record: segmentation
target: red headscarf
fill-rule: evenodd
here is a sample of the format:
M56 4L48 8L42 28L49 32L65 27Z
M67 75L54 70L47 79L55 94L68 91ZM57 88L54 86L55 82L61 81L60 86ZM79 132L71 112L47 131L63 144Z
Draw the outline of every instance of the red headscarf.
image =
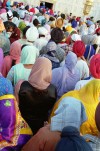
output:
M100 54L97 54L93 56L90 61L90 71L91 75L95 78L100 79Z
M73 46L73 51L77 56L78 57L82 57L84 55L85 49L85 44L81 41L76 41Z
M100 33L100 28L97 28L96 30L96 34L99 33Z

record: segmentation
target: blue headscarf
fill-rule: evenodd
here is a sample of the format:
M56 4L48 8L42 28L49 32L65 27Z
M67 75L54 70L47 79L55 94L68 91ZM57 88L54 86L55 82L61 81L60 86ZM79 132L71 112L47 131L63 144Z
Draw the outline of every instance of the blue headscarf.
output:
M86 48L84 55L85 59L88 60L94 55L95 55L96 51L93 47L92 45L87 45Z
M61 139L58 144L57 143L56 150L54 151L92 151L92 149L86 141L82 137L77 129L77 128L69 126L67 127L66 127L62 130Z

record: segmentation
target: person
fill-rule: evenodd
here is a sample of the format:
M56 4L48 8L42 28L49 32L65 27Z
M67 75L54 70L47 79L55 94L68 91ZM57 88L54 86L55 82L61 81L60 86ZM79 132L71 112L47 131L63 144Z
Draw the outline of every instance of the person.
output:
M91 34L93 35L95 32L95 25L91 20L87 20L88 32L88 34L92 35Z
M14 86L16 85L19 80L28 80L28 78L30 74L32 67L36 60L36 50L38 49L33 49L36 47L25 45L22 49L21 54L20 63L13 66L10 70L7 75L7 78L11 81ZM20 70L20 74L19 72Z
M65 65L59 68L53 70L52 73L52 79L51 83L56 86L57 90L57 98L59 98L65 93L66 93L71 90L74 90L75 86L75 85L80 79L80 77L78 69L75 69L75 67L77 63L77 58L76 54L72 53L74 52L69 51L66 57L65 61Z
M2 76L2 72L3 60L4 54L3 56L3 51L0 47L0 97L8 94L13 94L13 88L11 82L7 79Z
M90 77L88 77L88 78L84 80L80 80L80 81L76 83L75 88L75 90L79 90L80 89L84 86L89 82L94 79L100 79L100 69L99 71L100 67L99 68L100 60L100 54L97 54L95 55L91 58L89 67L90 73Z
M16 41L12 43L10 47L10 51L9 55L4 58L2 72L3 76L6 77L8 73L12 66L20 62L21 48L21 44L18 42Z
M100 113L100 103L99 103L96 109L95 116L95 120L97 128L99 132L98 136L94 136L89 134L83 135L83 138L87 141L88 139L88 144L92 147L93 151L100 151L100 115L99 117Z
M20 84L20 87L18 83L15 88L19 98L19 108L21 112L22 117L25 119L31 128L34 135L44 124L44 121L47 121L49 113L49 112L52 108L56 100L56 91L55 87L51 84L52 72L52 65L49 59L43 57L39 57L41 58L38 58L32 68L32 70L28 79L28 81L25 81Z
M22 148L24 144L26 144L29 139L30 139L32 135L32 131L31 130L27 124L23 119L20 114L16 101L15 97L11 94L8 91L7 95L6 92L4 95L0 97L0 124L1 122L0 129L0 148L2 151L5 150L9 151L14 150L21 150L21 148Z
M58 100L54 106L54 108L53 108L50 119L52 119L51 117L52 117L56 118L55 117L56 112L60 110L58 110L59 105L62 101L62 100L67 98L68 97L73 97L80 100L84 106L86 111L87 119L87 121L83 123L80 129L80 130L83 135L87 134L96 135L94 136L98 135L98 131L96 126L95 119L94 120L96 108L99 102L99 98L100 86L100 80L98 79L96 79L89 82L89 83L79 90L77 90L71 91L65 94ZM75 118L74 115L73 118ZM64 115L65 117L65 114ZM59 126L60 128L60 125Z
M66 99L62 104L59 109L57 113L56 112L57 117L52 121L53 127L52 126L52 125L47 124L38 131L29 141L23 148L22 151L28 151L26 150L35 151L52 151L50 150L55 151L56 146L59 141L60 141L61 137L61 133L64 127L69 126L73 126L79 129L80 129L80 125L86 120L86 115L84 107L80 101L74 98L66 98ZM77 108L74 107L78 106L77 107ZM76 116L76 117L74 116L75 114ZM70 115L70 119L69 117Z
M97 45L98 39L99 38L95 35L93 35L93 38L90 45L87 45L86 48L84 55L85 58L88 63L90 59L90 58L97 53L98 43Z
M56 56L56 52L57 46L55 42L51 41L46 45L47 53L41 56L48 58L52 63L52 69L60 67L60 62Z
M87 26L85 22L85 19L81 18L79 22L79 33L81 36L86 35L88 34L88 30Z
M61 136L61 138L56 147L55 151L63 151L61 150L65 151L67 150L74 151L84 151L82 150L89 151L93 151L89 144L88 144L82 136L80 136L80 133L77 128L71 126L67 126L69 127L65 127L62 131Z
M76 41L73 46L73 52L77 55L78 59L78 61L76 65L76 68L79 70L80 74L80 79L84 79L88 77L89 77L89 69L87 64L82 58L83 54L84 56L85 50L85 44L81 41Z
M9 33L9 37L10 43L12 43L17 40L20 39L20 31L18 27L12 22L6 21L8 22L4 22L5 27L7 32Z

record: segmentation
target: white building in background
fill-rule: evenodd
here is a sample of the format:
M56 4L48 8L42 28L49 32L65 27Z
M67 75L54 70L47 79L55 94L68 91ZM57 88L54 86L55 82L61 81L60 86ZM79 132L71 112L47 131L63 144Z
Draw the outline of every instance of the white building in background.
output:
M28 4L30 4L34 6L39 6L42 1L43 3L43 1L48 3L52 3L53 4L53 8L55 11L59 11L63 13L69 14L71 13L76 16L83 16L83 12L84 4L86 0L21 0L24 2ZM95 20L100 20L100 0L94 0L93 6L89 15L90 16L94 16Z

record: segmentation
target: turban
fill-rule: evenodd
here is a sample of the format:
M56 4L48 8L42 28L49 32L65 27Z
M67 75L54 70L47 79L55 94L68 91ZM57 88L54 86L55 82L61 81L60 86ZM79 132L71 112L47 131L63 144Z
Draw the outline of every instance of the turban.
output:
M99 131L100 133L100 103L99 103L96 109L95 118L96 124Z
M71 37L72 40L75 41L81 41L81 36L77 34L73 34Z
M95 78L100 79L100 54L97 54L93 56L90 61L90 71L91 75Z
M81 41L76 41L73 46L73 51L77 56L78 57L82 57L84 55L85 51L85 44Z
M51 32L51 41L52 39L55 43L59 43L63 40L64 36L63 31L59 28L54 28Z
M58 143L56 147L55 151L67 151L65 150L72 151L92 151L91 147L90 146L85 140L83 137L82 139L82 137L77 129L77 128L70 126L66 127L62 130L61 136L61 139Z
M36 27L31 27L27 30L26 35L26 37L28 41L33 42L37 40L39 36L39 35L38 31Z
M99 33L100 35L100 28L97 28L96 30L96 34Z

